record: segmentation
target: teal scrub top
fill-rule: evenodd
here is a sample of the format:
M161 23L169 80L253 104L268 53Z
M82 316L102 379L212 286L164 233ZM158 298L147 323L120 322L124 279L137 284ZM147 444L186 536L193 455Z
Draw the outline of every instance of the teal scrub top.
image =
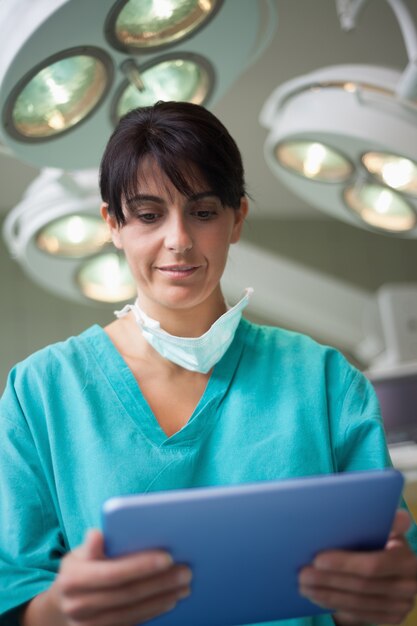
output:
M230 348L214 368L206 388L190 419L180 431L168 438L161 429L131 371L103 329L96 325L78 336L50 346L34 354L11 370L0 408L0 626L11 626L15 621L15 609L49 587L55 578L61 556L83 542L86 529L100 526L101 507L106 498L126 494L181 488L232 484L384 467L390 464L378 403L371 384L334 349L320 345L303 335L276 328L254 325L242 319ZM331 625L332 619L328 615L290 621L292 626ZM414 527L408 536L417 548L417 533Z

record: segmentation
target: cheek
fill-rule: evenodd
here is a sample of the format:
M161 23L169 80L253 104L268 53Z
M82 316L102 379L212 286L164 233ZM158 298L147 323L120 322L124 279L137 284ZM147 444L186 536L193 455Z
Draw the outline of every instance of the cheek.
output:
M211 238L211 240L207 241L207 255L213 265L217 265L223 267L227 259L230 245L230 233L226 232L222 232L219 236L219 232Z
M122 243L122 248L129 266L133 275L139 280L143 279L147 280L152 273L152 268L158 257L158 246L149 237L129 236L129 238L125 238Z
M118 249L123 249L123 245L122 238L120 231L116 229L111 229L111 238L114 246Z

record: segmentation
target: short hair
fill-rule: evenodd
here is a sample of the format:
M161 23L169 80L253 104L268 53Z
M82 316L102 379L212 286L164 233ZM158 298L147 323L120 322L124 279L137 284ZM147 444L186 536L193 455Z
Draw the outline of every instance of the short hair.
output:
M119 225L126 224L122 206L122 199L128 199L138 193L138 180L142 161L148 157L160 168L183 196L190 197L194 192L192 183L203 180L220 199L223 205L238 209L242 198L245 194L244 170L241 155L236 143L219 119L202 106L184 102L164 102L160 101L152 106L134 109L122 117L107 143L100 165L100 189L102 200L108 204L109 215L113 215Z

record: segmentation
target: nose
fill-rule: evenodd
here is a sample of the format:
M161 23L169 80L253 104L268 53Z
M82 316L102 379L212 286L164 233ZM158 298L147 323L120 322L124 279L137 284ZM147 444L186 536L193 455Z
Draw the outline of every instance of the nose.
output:
M168 220L165 238L165 245L168 250L177 254L181 254L192 249L193 243L190 231L185 219L185 215L175 215Z

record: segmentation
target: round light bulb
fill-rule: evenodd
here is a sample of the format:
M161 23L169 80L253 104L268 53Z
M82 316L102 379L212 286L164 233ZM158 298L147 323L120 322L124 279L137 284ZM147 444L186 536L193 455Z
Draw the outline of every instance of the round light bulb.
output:
M109 16L108 36L117 46L126 49L148 49L168 45L188 37L204 24L213 14L220 4L219 0L130 0L117 4ZM121 3L123 8L117 9Z
M337 151L322 143L313 141L305 141L292 140L279 143L276 147L275 151L275 155L280 164L284 167L300 175L309 179L324 182L333 183L346 181L352 175L353 167L349 160Z
M363 155L362 160L363 164L370 174L380 182L390 187L399 191L417 196L417 163L407 158L387 153L377 152L368 152Z
M100 102L107 88L110 78L105 62L101 58L84 54L69 55L49 64L35 74L18 92L14 97L11 108L10 132L26 140L39 140L51 137L70 129L84 119Z
M401 195L394 191L385 187L374 184L365 184L361 186L353 186L346 189L344 193L344 199L348 207L360 216L366 223L375 228L395 233L406 232L412 230L417 224L417 216L411 206Z
M168 101L170 100L191 102L195 104L202 104L207 99L212 86L212 79L206 62L200 59L172 58L160 62L144 70L140 75L144 88L140 90L133 85L129 85L124 88L115 105L115 121L134 108L153 105L158 100Z
M52 221L39 232L36 238L36 245L43 251L51 255L62 257L81 258L96 253L104 247L109 244L110 240L108 229L106 225L100 218L84 215L70 215Z
M133 298L136 292L136 288L127 263L124 257L114 252L110 253L102 254L89 260L84 263L77 276L77 281L82 293L88 298L96 301L107 302L120 302Z

